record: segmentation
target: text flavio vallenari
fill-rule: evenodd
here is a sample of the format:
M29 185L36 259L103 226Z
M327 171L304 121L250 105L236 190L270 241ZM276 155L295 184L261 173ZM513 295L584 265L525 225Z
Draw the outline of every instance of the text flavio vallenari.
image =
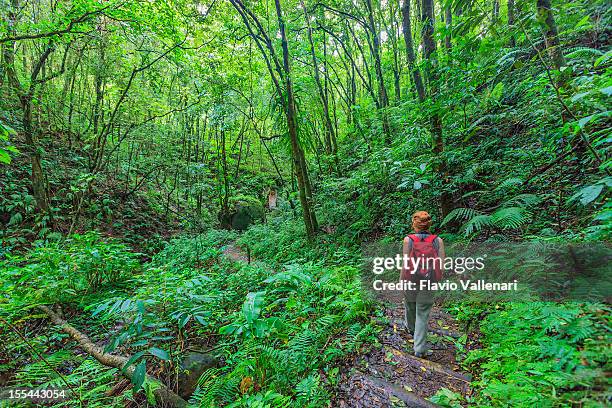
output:
M373 280L373 289L380 291L412 291L417 290L440 291L455 291L459 290L470 291L514 291L518 290L518 281L506 282L488 282L484 280L459 280L459 282L452 282L448 280L440 282L436 282L429 280L412 281L406 280L401 280L397 282L387 282L380 280Z

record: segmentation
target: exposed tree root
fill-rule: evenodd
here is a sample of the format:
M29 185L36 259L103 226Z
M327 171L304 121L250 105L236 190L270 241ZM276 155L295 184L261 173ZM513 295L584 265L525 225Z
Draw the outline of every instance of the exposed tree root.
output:
M472 379L471 375L467 374L463 374L450 369L438 363L428 360L416 357L415 355L406 354L406 358L413 360L418 364L430 370L445 374L452 377L465 382L470 383Z
M61 327L62 331L70 335L73 339L77 341L82 349L102 364L111 367L117 368L127 378L131 380L134 374L135 369L134 364L124 370L123 369L126 364L129 360L129 358L122 356L103 352L102 348L93 343L86 335L75 328L45 305L37 307L47 314L51 321L55 324ZM185 400L168 388L160 381L152 377L147 375L147 380L156 384L155 389L153 393L158 404L162 406L173 407L186 407L187 403Z
M395 384L391 383L379 378L361 374L366 379L378 387L384 389L388 393L403 401L408 407L415 408L439 408L440 406L425 399L412 392L405 391Z

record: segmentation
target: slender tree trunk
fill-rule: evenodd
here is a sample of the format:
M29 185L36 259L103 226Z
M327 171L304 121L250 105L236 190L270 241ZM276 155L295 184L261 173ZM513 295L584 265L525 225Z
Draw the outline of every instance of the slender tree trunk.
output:
M22 122L25 140L28 146L31 163L31 177L33 193L38 209L47 214L49 210L49 198L46 177L42 165L42 159L39 151L37 138L34 133L32 122L32 104L30 95L25 95L21 97L21 102L23 113Z
M36 135L33 128L32 109L32 98L35 92L35 84L41 69L45 64L48 57L52 53L51 42L39 57L33 68L30 76L31 82L28 88L25 88L23 84L19 80L15 66L15 41L10 41L2 45L2 55L4 64L4 68L8 82L15 94L19 99L22 110L22 122L24 137L26 143L31 164L31 179L33 195L38 209L45 213L49 213L49 199L47 182L45 174L43 169L41 156ZM14 28L17 22L17 13L20 8L19 0L12 0L8 15L9 25L9 35L14 35Z
M410 3L411 0L403 0L403 4L401 9L402 13L402 26L407 58L408 66L411 73L414 85L418 98L421 102L425 100L425 91L423 82L419 68L416 65L416 58L413 43L411 26Z
M378 86L379 99L382 111L383 132L385 136L385 140L387 144L391 142L390 126L386 109L388 107L389 103L387 91L385 86L381 60L380 40L374 20L374 14L371 0L365 0L368 13L369 30L372 37L372 53L374 58L375 72L377 78Z
M451 43L452 37L452 10L450 6L449 6L445 8L445 22L447 33L445 37L445 47L449 53L451 53L450 52L452 48L452 41Z
M222 128L220 133L221 139L222 168L224 181L224 192L222 202L222 212L224 219L228 221L228 225L225 226L230 228L229 221L229 203L230 187L229 183L228 170L226 148L226 139L225 130Z
M565 63L561 48L559 43L557 26L553 16L551 0L537 0L537 8L538 20L544 31L545 44L551 59L556 69L560 69Z
M282 46L283 58L283 65L285 81L286 103L286 116L288 129L293 155L293 160L298 184L300 201L302 206L304 223L305 224L307 236L312 239L316 233L317 227L317 220L312 205L312 191L310 187L310 182L305 164L304 153L299 143L295 104L289 60L289 52L284 20L282 14L280 0L275 0L276 11L278 20Z
M514 47L516 46L515 37L513 32L515 23L515 17L514 12L515 4L515 0L508 0L507 8L508 24L509 31L511 32L509 43L510 47Z
M316 55L309 15L303 0L301 0L301 3L304 13L307 29L308 38L310 46L310 53L313 64L315 81L323 109L323 116L325 127L325 135L324 139L326 152L330 155L334 150L332 140L334 137L334 129L329 112L329 107L327 95L322 85L319 72L319 67Z
M497 21L498 17L499 17L500 1L501 0L493 0L492 19L493 22Z
M328 88L329 78L328 70L329 66L328 62L327 43L326 33L323 31L323 71L325 76L324 81L324 91L325 99L328 105L328 111L327 116L330 118L329 109L330 92ZM331 131L332 152L334 155L334 159L336 162L336 166L339 167L337 152L338 148L337 143L338 126L337 122L331 121L331 117L330 121L333 125ZM332 98L333 102L333 90L331 90Z
M401 87L400 80L401 72L399 60L398 42L397 35L397 25L396 14L397 10L394 5L396 3L388 4L390 19L390 36L391 41L393 56L393 71L394 77L395 99L395 105L399 104L401 97Z
M426 76L428 81L431 99L435 101L438 96L437 71L437 62L435 58L436 44L434 37L434 11L433 0L423 0L421 17L422 29L423 53L424 57L427 61L427 65ZM433 111L430 118L430 122L432 137L433 151L438 158L439 162L437 170L443 186L448 179L446 162L443 157L444 152L443 129L441 117L437 111ZM442 216L446 216L452 209L452 197L447 193L443 191L440 194L440 205Z

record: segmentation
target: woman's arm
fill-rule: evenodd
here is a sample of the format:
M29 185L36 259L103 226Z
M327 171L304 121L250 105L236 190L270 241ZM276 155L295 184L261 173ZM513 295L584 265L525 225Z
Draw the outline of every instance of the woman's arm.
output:
M442 238L438 237L438 255L441 261L440 266L440 270L441 270L443 274L445 270L444 267L445 262L444 261L446 257L445 249L444 244Z
M442 260L443 262L446 257L445 249L443 240L441 240L443 239L439 237L437 238L439 241L439 247L438 254L439 256Z

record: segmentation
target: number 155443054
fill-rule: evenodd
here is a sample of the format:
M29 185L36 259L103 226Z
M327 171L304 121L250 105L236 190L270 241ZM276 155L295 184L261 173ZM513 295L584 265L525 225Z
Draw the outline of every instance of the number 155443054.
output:
M55 402L67 399L69 398L69 390L60 388L50 388L42 389L21 387L19 388L8 388L0 389L0 400L10 400L14 401L19 400L29 400L35 402L55 401Z

